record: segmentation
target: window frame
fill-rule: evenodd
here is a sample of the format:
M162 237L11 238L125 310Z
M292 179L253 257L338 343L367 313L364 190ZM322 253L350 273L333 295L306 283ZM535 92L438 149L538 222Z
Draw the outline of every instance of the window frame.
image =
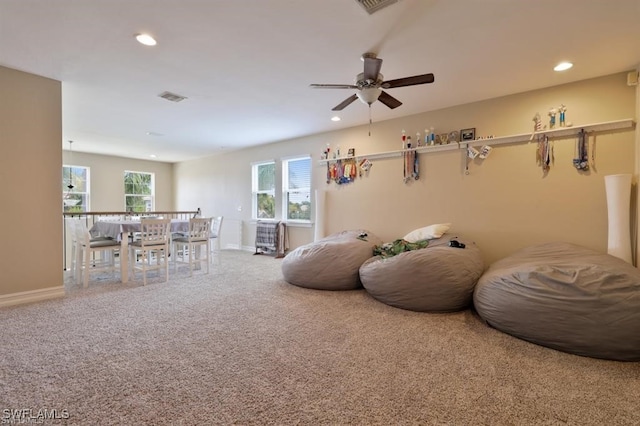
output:
M62 204L63 212L90 211L90 168L86 166L63 164L62 167ZM85 191L77 191L78 186L75 178L71 182L72 173L74 177L79 175L71 169L81 169L85 171ZM84 203L67 206L64 202L68 194L80 194L84 198ZM74 184L74 188L70 190L66 188L70 183Z
M253 220L263 220L276 221L278 216L276 207L277 203L276 179L277 175L276 170L276 160L266 160L257 162L251 163L252 179L251 187L252 209L251 216ZM258 216L258 197L262 194L266 194L272 196L274 206L273 217L266 218ZM273 180L274 184L272 189L263 190L259 189L259 167L273 164Z
M314 204L312 195L313 181L313 169L312 158L310 154L281 158L282 168L282 189L281 193L282 209L284 219L287 223L302 224L311 224L313 217L313 210ZM308 186L296 188L290 188L290 181L289 177L290 163L302 160L308 160ZM308 219L292 218L289 217L289 198L291 193L298 192L307 193L308 205Z
M128 197L150 197L150 205L146 207L142 212L155 211L155 173L151 172L128 170L124 170L123 174L124 198L124 211L128 211L137 212L136 210L133 210L127 207L127 201ZM127 185L126 180L127 174L131 174L150 175L150 194L138 193L127 193Z

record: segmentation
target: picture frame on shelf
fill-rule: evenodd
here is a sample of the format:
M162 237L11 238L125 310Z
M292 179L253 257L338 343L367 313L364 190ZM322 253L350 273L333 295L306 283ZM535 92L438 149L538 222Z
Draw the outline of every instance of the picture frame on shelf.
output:
M355 157L355 148L350 148L349 147L347 156L350 157Z
M460 141L470 141L475 140L475 128L468 128L466 129L461 129L460 132Z

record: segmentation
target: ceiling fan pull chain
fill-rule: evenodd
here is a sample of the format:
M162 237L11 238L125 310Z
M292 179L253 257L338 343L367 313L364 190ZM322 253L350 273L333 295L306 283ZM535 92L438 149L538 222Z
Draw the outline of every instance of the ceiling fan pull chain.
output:
M371 135L371 127L372 123L371 110L371 104L369 104L369 129L368 134L370 138Z

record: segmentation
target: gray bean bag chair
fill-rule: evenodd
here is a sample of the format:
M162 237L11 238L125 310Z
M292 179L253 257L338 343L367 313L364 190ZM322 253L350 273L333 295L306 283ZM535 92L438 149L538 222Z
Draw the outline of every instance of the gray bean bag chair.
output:
M282 262L282 272L286 282L302 287L325 290L349 290L362 288L358 273L360 266L366 260L373 256L373 247L382 244L382 240L367 230L351 230L338 233L309 244L297 248L286 255ZM366 234L365 240L357 238L362 234Z
M473 241L453 234L444 234L441 238L430 240L426 248L404 252L392 257L384 258L377 256L366 261L360 268L360 278L364 287L375 299L392 306L413 311L430 312L446 312L462 310L470 306L474 288L484 269L484 265L480 250ZM467 246L463 248L449 247L449 242L452 238Z
M626 361L640 361L640 271L631 265L615 257L572 244L557 242L532 246L494 263L480 279L474 293L474 304L479 315L490 325L504 332L525 340L562 351L590 357Z

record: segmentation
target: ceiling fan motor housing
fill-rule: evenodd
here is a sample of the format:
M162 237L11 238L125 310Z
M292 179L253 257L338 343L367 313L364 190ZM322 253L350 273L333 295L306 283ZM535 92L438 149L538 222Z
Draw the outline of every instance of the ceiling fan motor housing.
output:
M380 87L383 82L383 75L379 72L376 80L370 79L364 79L364 73L359 73L356 79L356 86L360 89L371 88L375 88Z

